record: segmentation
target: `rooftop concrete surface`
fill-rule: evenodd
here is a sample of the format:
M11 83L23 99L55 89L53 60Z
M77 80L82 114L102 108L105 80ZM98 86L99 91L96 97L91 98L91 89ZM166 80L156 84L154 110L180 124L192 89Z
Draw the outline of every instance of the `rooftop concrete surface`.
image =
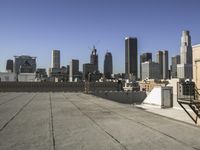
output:
M174 149L189 150L200 149L200 127L190 124L163 117L127 104L122 104L82 93L65 93L61 92L49 93L16 93L0 93L0 150L82 150L144 150L148 149L153 150L163 150Z
M136 105L137 108L140 108L144 110L145 111L146 111L156 114L167 117L173 119L188 123L192 124L194 125L195 123L194 122L187 114L183 109L184 108L179 107L167 108L162 109L161 106L159 106L148 104L143 104L139 105ZM196 116L192 110L188 107L186 106L188 112L194 117ZM200 125L199 122L198 120L198 125Z

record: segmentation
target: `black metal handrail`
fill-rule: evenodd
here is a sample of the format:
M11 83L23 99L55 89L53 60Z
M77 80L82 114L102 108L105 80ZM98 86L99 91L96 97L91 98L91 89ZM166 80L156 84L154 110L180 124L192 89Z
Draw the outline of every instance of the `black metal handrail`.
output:
M191 102L195 100L195 93L196 93L194 89L194 83L188 83L182 82L178 82L177 85L177 101L181 100L182 101L189 101Z
M198 118L200 118L200 98L199 100L200 94L199 89L197 89L194 83L195 82L191 82L187 83L183 82L179 83L178 81L177 86L177 101L179 104L184 110L193 121L197 124ZM195 117L188 111L184 105L188 105L192 110L194 113L196 117Z
M196 86L195 89L195 98L196 100L200 100L199 98L200 96L200 92L199 94L200 88L199 90Z

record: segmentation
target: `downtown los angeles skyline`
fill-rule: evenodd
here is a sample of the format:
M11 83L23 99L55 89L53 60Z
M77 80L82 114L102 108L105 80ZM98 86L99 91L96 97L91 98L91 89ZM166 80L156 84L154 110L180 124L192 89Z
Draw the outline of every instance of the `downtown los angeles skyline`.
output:
M100 0L65 0L56 1L52 0L0 0L0 17L1 21L0 28L0 71L5 71L6 59L13 59L13 55L28 55L37 57L37 67L48 68L51 66L51 53L53 49L58 49L61 53L61 66L67 66L71 59L80 59L80 69L82 69L82 63L89 63L89 58L91 51L88 47L92 48L95 44L99 58L99 65L100 71L103 71L103 63L105 54L107 50L112 53L113 59L113 65L114 73L123 73L125 70L124 61L125 63L125 37L129 36L138 38L138 55L144 52L152 52L154 59L157 50L169 50L169 62L171 57L180 53L180 48L181 34L182 30L189 30L191 35L192 45L200 43L200 22L199 18L200 12L199 8L200 1L196 0L186 1L188 0L151 0L147 1L143 0Z

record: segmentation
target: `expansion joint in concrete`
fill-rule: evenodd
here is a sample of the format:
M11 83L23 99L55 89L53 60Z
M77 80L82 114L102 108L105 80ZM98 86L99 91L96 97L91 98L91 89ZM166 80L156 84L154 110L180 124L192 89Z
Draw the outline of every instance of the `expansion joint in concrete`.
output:
M18 116L24 109L29 103L30 105L30 103L34 98L36 95L35 93L28 101L28 102L23 105L19 110L19 111L16 112L4 125L0 128L0 132L4 130L8 124Z
M49 92L49 97L50 111L50 123L51 133L53 148L53 150L56 150L55 141L54 127L53 120L53 113L52 100L51 95Z
M163 132L152 127L145 124L141 122L135 122L141 125L154 131L168 137L168 138L172 138L170 139L174 140L179 143L185 146L190 147L190 146L183 142L170 135ZM196 150L200 150L199 148L191 147Z
M167 136L167 137L172 139L173 140L174 140L179 143L185 146L190 147L190 146L185 143L184 142L179 140L174 137L167 134L152 127L145 124L141 122L137 122L123 115L122 115L115 111L112 111L107 108L95 103L96 102L91 101L90 102L103 109L105 109L111 111L111 112L116 114L117 115L121 117L129 120L134 122L135 123L139 124L147 128L149 128L149 129L154 131L165 136ZM199 148L193 147L192 148L196 150L200 150ZM108 132L107 134L109 134Z
M90 122L92 122L101 130L107 135L120 145L122 150L128 150L126 146L124 145L117 139L111 134L108 132L102 127L91 117L86 113L82 111L80 107L70 100L67 101L70 101L80 112L90 120L92 121ZM64 94L63 95L65 99L67 99Z

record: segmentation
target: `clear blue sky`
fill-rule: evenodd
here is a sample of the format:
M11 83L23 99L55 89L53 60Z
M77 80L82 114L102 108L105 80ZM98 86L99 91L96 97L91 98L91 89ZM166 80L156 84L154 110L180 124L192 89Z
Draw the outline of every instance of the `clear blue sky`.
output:
M114 72L124 72L124 37L129 36L138 37L138 42L139 54L147 51L155 53L159 49L168 49L170 57L174 55L179 54L180 40L182 30L190 30L192 39L192 44L200 43L200 0L0 0L0 71L5 71L6 59L13 59L13 55L26 55L37 56L37 66L46 68L50 67L51 61L51 53L52 49L61 49L61 64L66 66L72 58L80 60L80 70L82 70L82 64L89 62L89 56L91 52L88 47L92 47L95 43L99 57L99 62L100 70L103 71L103 64L104 56L107 50L111 52L113 56Z

